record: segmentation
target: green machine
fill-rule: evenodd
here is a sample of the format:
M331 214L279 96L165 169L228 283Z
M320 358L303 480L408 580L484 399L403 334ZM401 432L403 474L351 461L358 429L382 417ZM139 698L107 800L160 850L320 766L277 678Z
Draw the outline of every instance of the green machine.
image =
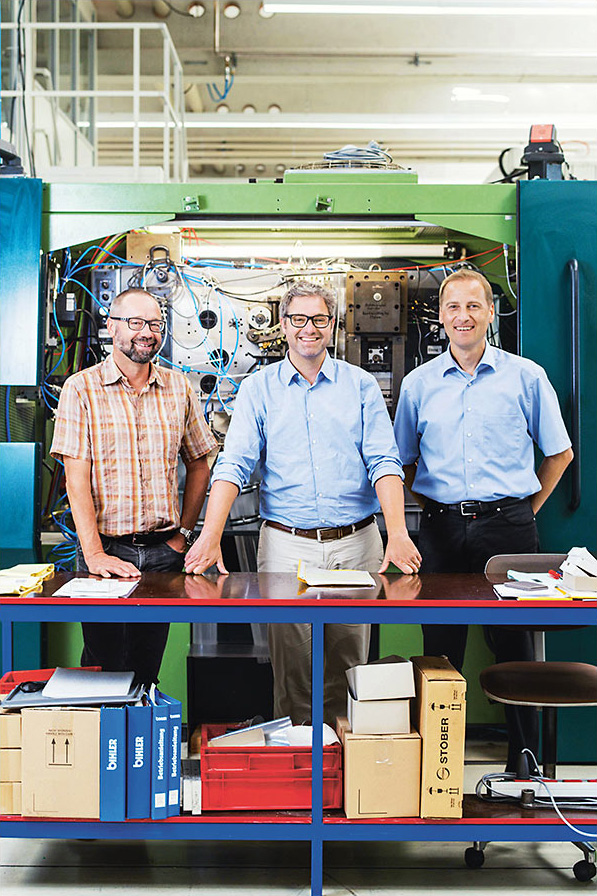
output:
M569 345L562 346L562 309L571 307L569 261L575 256L579 263L582 312L578 337L586 364L582 376L580 426L582 434L581 468L568 472L539 519L543 547L564 550L576 543L595 549L596 523L595 469L589 452L595 443L595 376L591 376L595 322L595 306L597 186L593 183L532 181L515 184L475 185L420 185L413 174L394 170L337 169L287 171L281 180L144 185L44 184L41 219L41 251L51 253L73 246L82 247L111 234L167 223L192 228L204 240L262 236L274 244L290 234L304 242L323 238L343 243L348 258L355 243L395 247L397 256L408 259L413 266L426 264L425 245L431 242L445 245L445 263L474 256L491 281L508 297L514 257L518 253L520 310L520 329L507 348L520 351L542 364L556 386L568 425L573 429ZM172 682L181 680L182 659L189 632L173 630L165 660L164 687L177 688ZM381 649L420 652L420 641L413 631L404 642L389 628L382 627ZM556 633L549 646L550 652L577 657L582 633ZM499 717L483 696L471 690L469 717L483 722ZM50 630L50 658L70 650L74 659L77 651L63 634ZM480 642L473 639L474 652L468 667L471 683L482 665L491 659ZM576 509L570 509L568 496L580 483L582 498ZM556 277L549 276L556 253L566 257Z

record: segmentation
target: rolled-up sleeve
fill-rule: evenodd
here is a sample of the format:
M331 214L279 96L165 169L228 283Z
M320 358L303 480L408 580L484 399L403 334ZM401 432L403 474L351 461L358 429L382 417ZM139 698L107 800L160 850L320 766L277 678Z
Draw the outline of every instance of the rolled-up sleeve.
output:
M529 429L531 436L545 456L557 454L564 451L572 445L562 417L557 395L545 372L540 368L534 385L529 423Z
M224 480L233 483L241 490L248 483L260 457L264 446L263 425L263 414L255 376L244 381L238 392L224 447L214 467L212 481Z
M186 386L186 397L185 428L181 444L180 452L184 461L191 462L199 459L216 447L217 443L204 418L199 401L188 380Z
M386 475L396 475L403 479L402 465L385 402L378 385L374 379L362 379L361 388L361 394L363 429L362 454L370 482L374 486L377 480Z
M91 451L88 419L84 402L73 380L67 380L62 389L56 414L54 433L50 453L52 457L61 460L65 456L80 460L91 461Z
M403 384L398 401L394 425L394 434L400 457L403 464L411 464L418 460L420 453L418 431L418 420L417 407L408 389Z

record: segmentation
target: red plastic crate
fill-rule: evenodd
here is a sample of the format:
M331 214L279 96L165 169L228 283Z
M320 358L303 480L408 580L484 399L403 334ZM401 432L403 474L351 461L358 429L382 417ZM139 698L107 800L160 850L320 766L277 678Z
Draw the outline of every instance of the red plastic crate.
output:
M0 679L0 695L9 694L18 683L26 681L48 681L54 672L56 668L45 668L47 669L25 670L16 670L5 673ZM95 671L102 671L102 666L92 666L90 667L73 667L76 668L83 668Z
M208 740L227 732L228 725L202 725L201 749L202 809L207 810L230 810L311 809L311 747L286 747L208 746ZM323 747L323 808L340 808L342 804L342 751L340 743Z

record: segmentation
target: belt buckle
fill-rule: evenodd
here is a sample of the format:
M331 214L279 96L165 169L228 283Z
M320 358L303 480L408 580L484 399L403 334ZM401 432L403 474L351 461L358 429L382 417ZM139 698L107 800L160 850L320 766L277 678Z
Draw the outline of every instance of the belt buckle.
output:
M464 501L460 503L460 511L462 516L467 517L476 517L481 510L481 506L479 501Z
M143 533L133 533L132 538L132 542L131 542L133 546L144 546L147 544L145 543ZM136 539L138 538L142 539L139 541Z

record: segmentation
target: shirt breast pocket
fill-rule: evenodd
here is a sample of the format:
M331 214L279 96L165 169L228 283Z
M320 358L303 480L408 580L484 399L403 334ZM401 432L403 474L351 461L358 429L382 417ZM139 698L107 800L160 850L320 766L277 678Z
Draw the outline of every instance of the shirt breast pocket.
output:
M485 415L483 422L483 450L486 456L491 457L510 456L522 448L524 425L521 419L515 414L503 414L501 415Z

